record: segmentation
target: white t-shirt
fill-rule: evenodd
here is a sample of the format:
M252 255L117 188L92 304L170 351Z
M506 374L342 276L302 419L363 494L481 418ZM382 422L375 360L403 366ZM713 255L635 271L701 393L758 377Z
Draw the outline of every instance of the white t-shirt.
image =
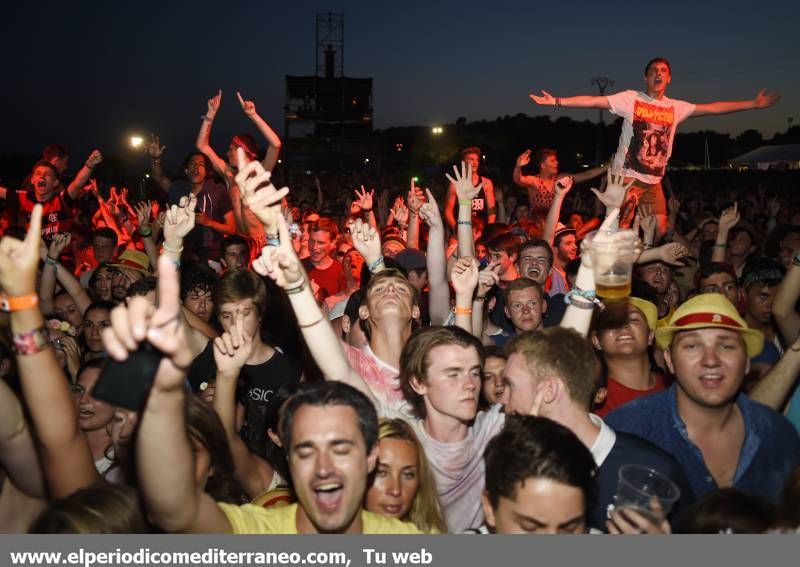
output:
M486 445L504 427L505 415L502 411L502 405L498 404L487 411L479 412L465 439L454 443L444 443L432 439L425 430L423 421L390 411L386 417L403 418L411 425L420 440L433 473L439 499L450 533L460 533L467 529L480 527L485 520L481 504L481 494L485 485L485 469L483 457Z
M642 92L630 90L607 96L612 113L624 119L618 148L612 164L612 171L637 179L646 184L658 184L665 173L667 164L672 152L674 136L677 126L694 112L696 105L684 101L667 98L655 99Z

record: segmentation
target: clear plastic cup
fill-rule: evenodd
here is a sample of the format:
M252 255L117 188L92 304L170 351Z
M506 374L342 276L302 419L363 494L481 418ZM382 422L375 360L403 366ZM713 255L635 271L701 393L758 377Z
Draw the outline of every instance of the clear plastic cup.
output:
M637 239L636 233L631 230L597 231L591 239L589 252L592 264L597 296L606 299L621 299L629 296L631 292L631 282L634 259L634 251Z
M669 478L650 468L641 465L630 464L622 466L619 470L619 482L617 492L614 498L615 510L626 509L632 509L648 519L655 524L660 524L668 515L673 506L680 497L680 490Z

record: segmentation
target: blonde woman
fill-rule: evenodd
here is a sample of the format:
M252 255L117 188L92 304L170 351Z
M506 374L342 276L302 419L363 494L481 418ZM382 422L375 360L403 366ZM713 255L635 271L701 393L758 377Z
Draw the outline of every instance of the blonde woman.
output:
M411 522L425 533L447 533L447 526L437 496L435 482L426 457L417 437L409 425L403 420L382 418L380 422L379 433L379 454L378 463L365 498L365 508L369 511Z

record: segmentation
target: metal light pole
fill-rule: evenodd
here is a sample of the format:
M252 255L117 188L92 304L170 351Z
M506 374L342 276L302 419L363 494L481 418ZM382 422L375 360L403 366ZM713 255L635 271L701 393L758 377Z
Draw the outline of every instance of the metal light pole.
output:
M595 157L595 165L599 165L601 161L603 153L603 139L604 121L603 110L601 107L598 111L598 124ZM591 84L597 86L601 97L604 95L607 88L615 84L615 80L604 76L592 78L590 81Z

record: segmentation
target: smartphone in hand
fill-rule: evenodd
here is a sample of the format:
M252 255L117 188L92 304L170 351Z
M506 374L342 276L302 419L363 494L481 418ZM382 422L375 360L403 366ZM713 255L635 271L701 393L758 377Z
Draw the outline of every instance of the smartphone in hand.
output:
M137 411L141 410L145 403L161 360L164 355L148 342L144 342L137 351L132 352L125 361L118 361L108 358L91 393L92 397L130 410Z

